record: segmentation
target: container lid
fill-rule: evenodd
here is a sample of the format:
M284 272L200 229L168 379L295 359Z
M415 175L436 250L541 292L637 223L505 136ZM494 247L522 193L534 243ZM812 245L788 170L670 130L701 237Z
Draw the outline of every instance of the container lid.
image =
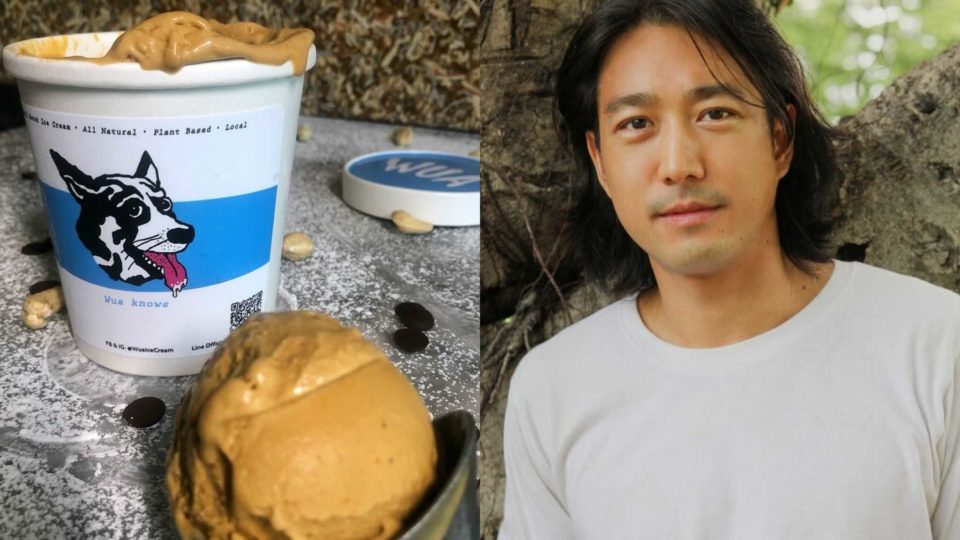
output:
M343 196L346 203L359 211L388 220L394 211L402 210L418 219L440 226L471 226L480 224L480 161L475 158L442 152L409 150L380 152L357 157L348 162L343 170Z

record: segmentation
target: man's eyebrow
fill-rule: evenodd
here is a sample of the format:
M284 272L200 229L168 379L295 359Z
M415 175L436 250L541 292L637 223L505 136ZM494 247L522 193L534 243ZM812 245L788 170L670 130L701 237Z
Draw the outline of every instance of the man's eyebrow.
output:
M640 107L652 105L658 102L660 98L655 95L643 92L634 93L620 96L610 101L605 108L605 114L609 115L614 113L621 109L631 107Z
M722 95L734 98L740 100L745 100L742 92L738 88L725 85L713 84L715 85L706 85L697 87L685 93L685 98L697 101L703 101L718 96Z
M738 88L727 85L714 84L698 86L684 93L684 99L694 101L703 101L718 96L728 96L740 100L744 100L743 94ZM639 107L655 105L659 100L658 95L642 92L619 96L611 100L604 109L605 114L610 115L624 108L633 107Z

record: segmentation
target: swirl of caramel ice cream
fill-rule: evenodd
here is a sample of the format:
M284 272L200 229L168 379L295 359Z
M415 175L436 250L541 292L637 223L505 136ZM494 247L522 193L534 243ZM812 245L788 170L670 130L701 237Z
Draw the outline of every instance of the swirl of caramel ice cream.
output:
M46 58L61 58L105 64L131 61L139 63L143 69L176 72L185 65L232 58L243 58L256 63L279 65L291 60L296 76L304 73L314 35L313 31L306 28L268 28L252 22L240 22L225 24L183 11L173 11L151 17L119 36L105 55L98 58L65 55L67 42L65 36L47 38L42 46L21 47L19 53Z

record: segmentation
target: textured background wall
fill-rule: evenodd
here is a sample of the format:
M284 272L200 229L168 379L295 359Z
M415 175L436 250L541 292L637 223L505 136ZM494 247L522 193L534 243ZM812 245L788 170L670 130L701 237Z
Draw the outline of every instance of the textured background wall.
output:
M181 9L224 22L247 20L270 26L307 26L317 34L318 65L308 73L303 100L302 114L352 118L479 131L480 104L479 77L477 66L479 7L477 0L372 0L368 1L306 0L278 1L257 0L229 1L195 0L82 0L74 3L57 0L1 0L0 44L43 35L127 29L152 14ZM0 82L11 83L10 76L2 71Z

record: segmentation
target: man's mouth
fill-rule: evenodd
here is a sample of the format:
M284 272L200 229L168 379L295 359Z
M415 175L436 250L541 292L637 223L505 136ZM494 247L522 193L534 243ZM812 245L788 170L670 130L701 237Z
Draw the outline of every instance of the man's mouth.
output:
M177 259L176 253L162 253L158 252L144 251L143 254L151 264L162 272L165 284L172 292L175 298L187 283L187 276L185 268Z
M680 226L689 226L701 224L708 220L719 210L720 206L703 203L695 201L687 201L673 205L655 216L661 220L673 225Z

